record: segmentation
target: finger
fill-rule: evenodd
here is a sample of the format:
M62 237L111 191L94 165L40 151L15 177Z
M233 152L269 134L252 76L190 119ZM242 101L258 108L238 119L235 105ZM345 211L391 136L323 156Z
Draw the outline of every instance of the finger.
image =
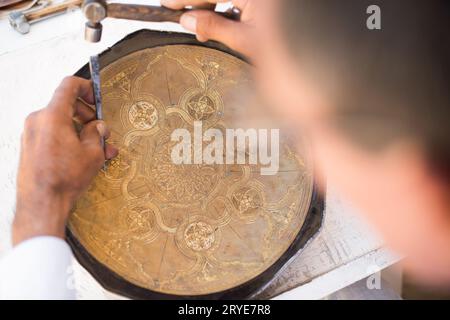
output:
M114 146L110 144L106 144L105 147L105 156L107 160L110 160L114 158L119 154L119 149Z
M84 126L84 127L80 133L80 140L83 147L83 155L84 153L83 161L87 161L99 169L103 166L107 156L105 152L105 149L102 143L104 137L106 140L109 136L109 131L103 121L92 121ZM109 151L112 156L114 151Z
M75 104L75 109L74 118L77 122L81 124L85 124L92 121L96 119L96 114L94 109L85 102L80 99L78 99Z
M192 32L196 33L198 40L203 42L209 40L215 40L223 43L229 47L247 55L250 50L247 32L249 27L239 22L233 21L220 16L213 12L202 10L185 13L182 17L180 22L184 28Z
M215 4L220 3L229 2L229 0L161 0L161 5L173 9L178 9L176 10L182 9L188 6L191 6L200 7L206 4Z
M90 104L94 104L93 90L91 81L77 77L71 76L64 79L56 90L54 94L52 99L49 104L49 108L56 110L70 117L69 119L71 120L75 113L75 105L78 98L80 98Z
M80 139L83 144L92 145L102 147L102 143L103 139L107 140L110 136L110 132L104 122L100 120L90 122L84 126L80 133Z

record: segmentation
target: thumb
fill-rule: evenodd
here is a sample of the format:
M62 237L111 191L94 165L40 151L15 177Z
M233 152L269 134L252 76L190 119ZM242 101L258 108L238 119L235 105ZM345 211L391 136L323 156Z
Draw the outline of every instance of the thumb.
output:
M248 37L247 32L249 27L242 23L238 22L222 17L211 11L203 10L196 10L184 14L181 18L180 23L186 29L196 34L199 41L204 42L208 40L215 40L223 43L232 49L240 52L246 55L250 48L247 48L248 44Z

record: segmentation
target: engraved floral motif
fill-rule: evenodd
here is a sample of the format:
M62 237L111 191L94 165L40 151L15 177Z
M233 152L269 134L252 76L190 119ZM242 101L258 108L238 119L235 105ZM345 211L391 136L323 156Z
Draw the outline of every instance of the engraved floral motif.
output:
M232 199L233 204L239 212L243 214L247 213L251 213L258 208L262 207L263 203L261 196L258 191L252 188L243 188L233 194Z
M195 202L203 200L213 191L221 176L219 167L209 165L180 165L174 164L170 156L171 152L170 143L162 146L156 152L154 156L154 162L150 173L158 191L163 194L168 201L183 204Z
M128 68L127 68L121 72L118 73L110 79L104 83L103 88L110 88L116 86L127 92L131 92L131 81L129 77L129 74L134 73L137 67L137 64Z
M153 105L146 101L139 101L132 105L129 111L128 115L130 123L137 129L142 130L148 130L154 128L158 121L158 111Z
M203 121L209 119L216 111L216 109L213 100L208 96L203 94L199 94L191 98L191 100L187 103L188 109L189 114L197 121Z
M188 247L195 251L205 251L211 248L215 240L214 230L212 226L204 222L196 222L189 225L184 232L184 239Z
M128 158L123 152L119 152L119 155L115 158L109 161L105 174L106 178L112 179L115 180L121 179L127 175L128 170L130 167L129 159Z
M151 209L139 206L127 210L126 215L126 222L129 229L135 232L147 232L155 227L154 214Z
M205 60L201 62L202 67L202 71L204 72L206 76L209 81L216 79L220 74L220 64L215 61L207 61Z

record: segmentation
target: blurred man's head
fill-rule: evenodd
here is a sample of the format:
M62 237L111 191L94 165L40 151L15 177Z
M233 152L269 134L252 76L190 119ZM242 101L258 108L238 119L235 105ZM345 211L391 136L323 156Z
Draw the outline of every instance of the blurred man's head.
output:
M450 279L450 205L449 200L450 126L448 122L450 118L450 2L443 0L420 1L396 0L373 1L361 0L282 0L268 3L264 21L268 40L263 45L260 56L261 75L265 89L281 114L291 121L310 128L316 140L315 149L319 168L336 187L368 216L395 249L410 255L411 266L419 275L430 280ZM378 5L381 10L381 29L370 30L366 22L374 12L366 10L372 5Z

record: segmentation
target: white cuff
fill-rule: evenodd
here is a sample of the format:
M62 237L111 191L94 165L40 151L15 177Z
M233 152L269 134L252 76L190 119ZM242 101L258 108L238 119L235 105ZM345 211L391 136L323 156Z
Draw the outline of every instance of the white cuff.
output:
M64 240L54 237L43 236L30 239L23 242L18 245L5 256L0 262L0 299L75 299L75 291L73 287L73 275L71 271L72 253L68 245Z

